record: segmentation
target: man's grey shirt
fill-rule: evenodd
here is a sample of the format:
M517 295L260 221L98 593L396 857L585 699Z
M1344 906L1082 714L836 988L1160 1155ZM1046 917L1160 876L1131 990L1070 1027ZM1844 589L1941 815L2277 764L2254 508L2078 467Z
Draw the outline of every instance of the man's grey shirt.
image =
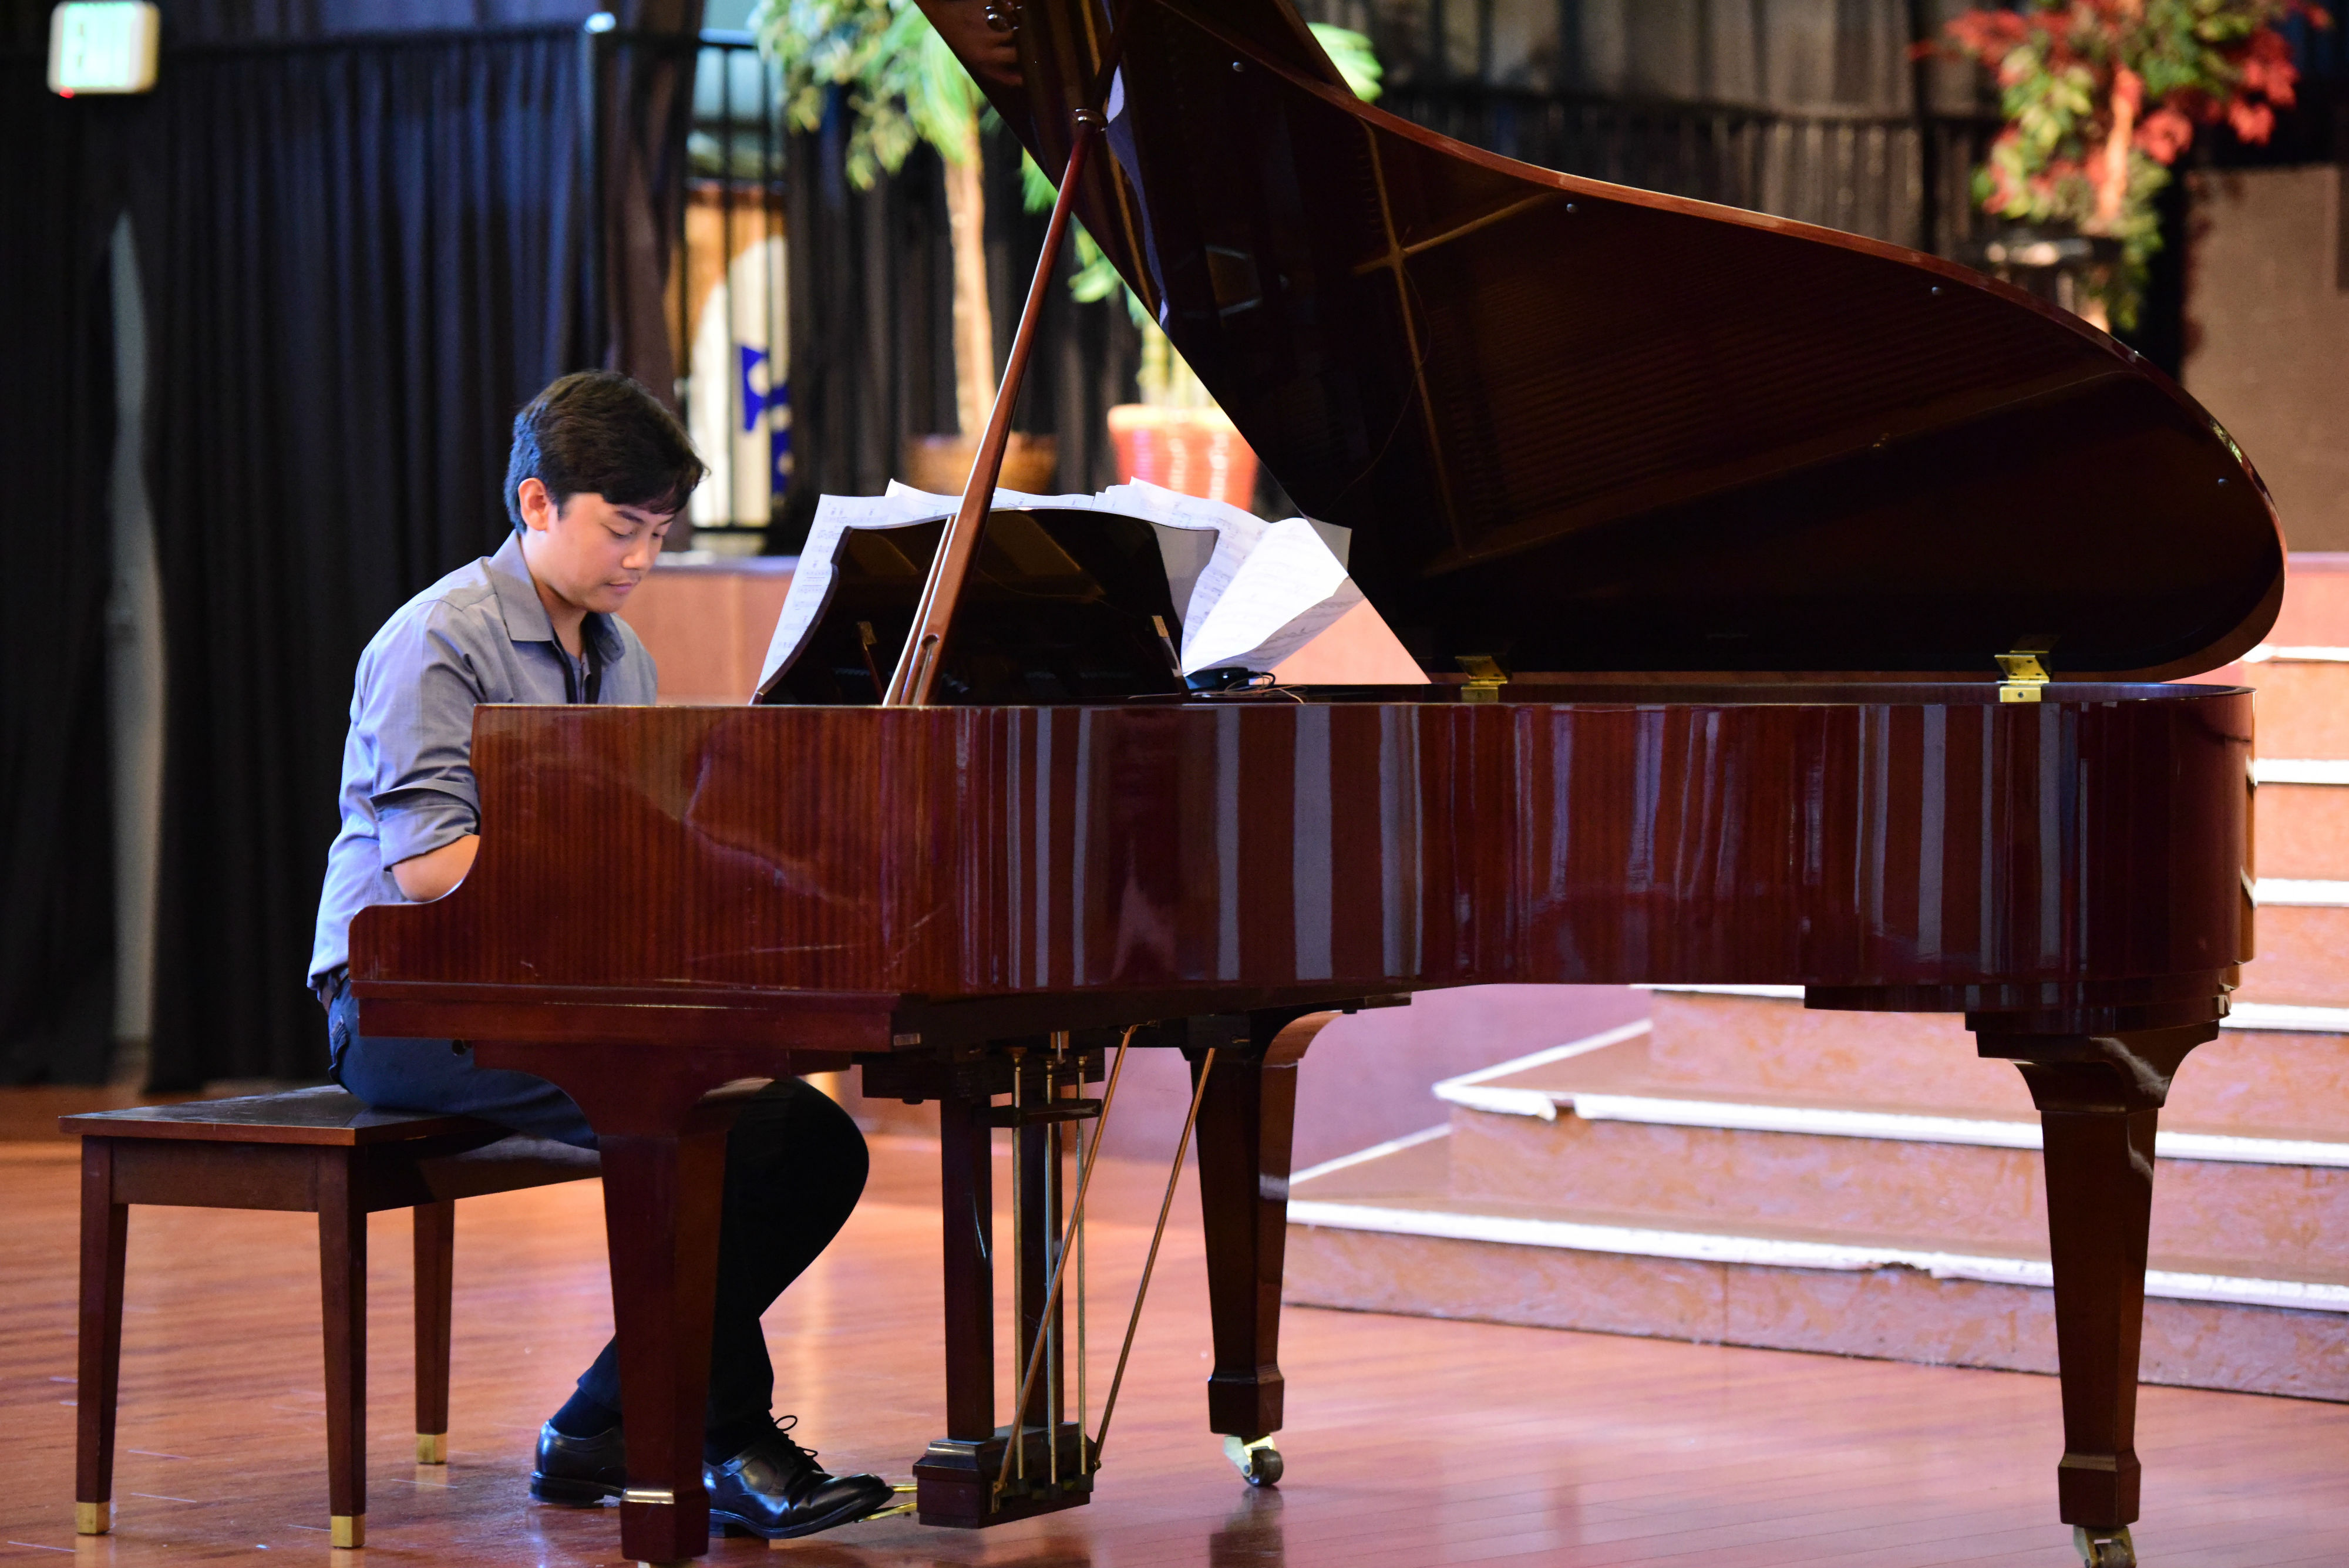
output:
M449 575L397 611L368 644L358 661L339 796L341 826L329 854L309 972L312 985L347 963L349 925L358 909L404 900L388 867L454 842L479 828L480 801L470 756L473 708L481 703L564 703L574 683L585 693L584 669L563 653L529 573L517 532L496 552ZM610 616L593 612L585 618L584 639L601 662L600 702L650 705L656 699L656 665L631 628Z

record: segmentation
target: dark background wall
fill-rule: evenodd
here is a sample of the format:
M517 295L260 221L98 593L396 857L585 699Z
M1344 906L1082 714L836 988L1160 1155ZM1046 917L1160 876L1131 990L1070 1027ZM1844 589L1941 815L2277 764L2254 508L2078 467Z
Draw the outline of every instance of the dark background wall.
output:
M112 843L105 677L109 467L115 431L108 219L86 202L86 192L110 188L109 130L43 91L40 66L26 58L0 59L0 467L17 523L6 606L0 613L0 1083L102 1075L113 1028Z
M16 4L5 13L5 260L0 350L7 373L9 460L49 516L32 561L39 613L12 616L0 827L7 836L5 942L0 942L0 1072L18 1081L104 1076L113 1037L103 626L112 427L110 271L134 254L148 366L142 462L151 514L167 677L151 1027L151 1083L177 1089L222 1078L315 1076L324 1065L321 1016L303 984L357 651L398 603L502 536L505 428L523 400L564 369L616 362L666 391L674 373L658 313L665 251L605 255L597 231L605 217L660 232L661 203L675 201L682 130L675 52L619 49L607 57L593 116L574 5L168 5L158 88L140 99L57 100L40 80L48 6ZM691 0L649 0L626 18L649 30L698 26ZM129 246L109 246L127 214Z

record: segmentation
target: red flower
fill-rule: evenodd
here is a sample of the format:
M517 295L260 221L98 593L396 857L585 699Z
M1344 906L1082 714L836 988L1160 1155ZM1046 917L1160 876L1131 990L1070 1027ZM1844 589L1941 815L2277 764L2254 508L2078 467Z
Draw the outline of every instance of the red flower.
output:
M2190 144L2193 135L2193 121L2177 108L2166 106L2149 114L2137 130L2134 143L2164 166L2171 164Z
M2270 101L2280 106L2290 106L2295 102L2295 87L2298 74L2286 39L2273 30L2264 30L2252 36L2245 57L2240 63L2240 84L2245 92L2263 94Z
M2266 104L2239 99L2228 103L2227 113L2229 122L2239 137L2246 142L2263 143L2269 140L2275 118L2273 109Z

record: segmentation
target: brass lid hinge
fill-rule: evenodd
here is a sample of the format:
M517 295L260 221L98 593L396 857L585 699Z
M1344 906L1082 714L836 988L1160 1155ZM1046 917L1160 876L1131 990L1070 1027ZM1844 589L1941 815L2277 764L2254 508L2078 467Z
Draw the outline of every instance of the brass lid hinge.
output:
M1495 656L1483 654L1455 655L1456 661L1467 677L1461 697L1462 701L1475 703L1498 702L1500 690L1507 682L1507 672Z
M2022 639L2013 651L1994 656L2004 676L1998 686L2001 702L2039 702L2051 678L2044 658L2052 649L2055 639L2050 636Z

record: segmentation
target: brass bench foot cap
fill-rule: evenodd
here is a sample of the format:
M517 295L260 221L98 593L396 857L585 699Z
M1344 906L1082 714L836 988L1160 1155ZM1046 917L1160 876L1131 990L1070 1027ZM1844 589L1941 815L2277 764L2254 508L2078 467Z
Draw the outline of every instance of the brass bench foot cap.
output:
M357 1548L365 1545L365 1514L330 1516L330 1545L338 1548Z
M439 1465L447 1463L447 1433L419 1433L416 1440L416 1461L420 1464Z
M111 1531L111 1501L92 1502L80 1501L76 1503L76 1530L78 1534L88 1536L104 1535Z

